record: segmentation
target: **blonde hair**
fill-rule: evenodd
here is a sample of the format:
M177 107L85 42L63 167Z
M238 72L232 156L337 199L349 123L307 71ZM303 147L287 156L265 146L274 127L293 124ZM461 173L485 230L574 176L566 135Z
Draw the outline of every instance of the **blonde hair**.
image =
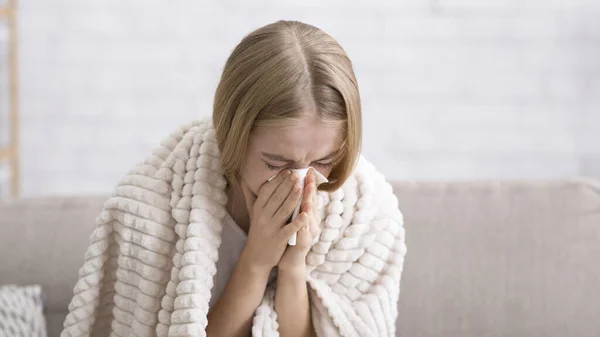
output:
M319 189L329 191L337 190L353 172L361 150L362 134L361 107L358 86L350 59L334 38L316 27L296 21L279 21L258 29L243 38L228 59L215 95L213 110L213 120L225 176L230 186L237 183L250 135L259 127L294 123L316 113L323 122L339 125L343 142L329 176L330 183L321 185Z

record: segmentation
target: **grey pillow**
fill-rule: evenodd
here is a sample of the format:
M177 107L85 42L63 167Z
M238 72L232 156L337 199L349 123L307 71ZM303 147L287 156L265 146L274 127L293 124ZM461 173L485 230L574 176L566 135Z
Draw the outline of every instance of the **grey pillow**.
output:
M0 287L0 337L15 337L19 336L28 337L47 337L45 320L43 312L43 308L41 292L41 287L38 285L25 286L5 285Z

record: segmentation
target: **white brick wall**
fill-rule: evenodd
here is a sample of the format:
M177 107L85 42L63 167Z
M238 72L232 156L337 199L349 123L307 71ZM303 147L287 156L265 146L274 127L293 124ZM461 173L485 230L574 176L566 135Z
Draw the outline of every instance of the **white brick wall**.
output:
M224 61L237 42L252 29L279 19L297 19L317 25L337 38L353 59L362 92L365 130L364 153L391 179L555 178L582 174L600 177L600 0L455 0L297 1L88 0L19 0L21 81L23 194L27 195L107 193L128 168L141 159L178 124L211 113L212 99Z

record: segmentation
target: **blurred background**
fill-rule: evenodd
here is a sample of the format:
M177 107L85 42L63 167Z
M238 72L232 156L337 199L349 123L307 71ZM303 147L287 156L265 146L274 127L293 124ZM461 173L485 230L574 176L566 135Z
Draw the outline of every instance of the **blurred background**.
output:
M339 41L354 63L363 103L364 155L392 180L548 179L578 176L600 177L600 0L406 0L334 1L298 0L294 1L90 0L0 0L0 15L0 167L0 188L4 194L10 193L10 182L15 181L21 196L108 194L128 169L143 159L178 125L211 114L212 100L226 58L243 36L258 27L282 19L299 20L320 27Z

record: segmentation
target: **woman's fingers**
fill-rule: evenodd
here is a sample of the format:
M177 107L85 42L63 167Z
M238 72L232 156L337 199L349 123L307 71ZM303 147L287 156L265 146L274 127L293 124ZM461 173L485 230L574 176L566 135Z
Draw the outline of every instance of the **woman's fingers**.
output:
M303 195L302 209L310 215L311 214L308 210L304 210L306 205L310 206L308 208L312 211L314 208L314 204L316 200L316 181L314 173L313 168L311 168L305 180L305 183Z
M315 237L319 234L320 230L320 218L317 211L317 205L313 202L303 202L302 204L301 211L307 213L309 216L309 226L307 226L308 230L309 230L311 235L311 239Z
M314 183L309 183L311 184L305 185L305 186L303 194L303 202L313 203L315 198L316 192L316 187Z
M314 171L315 169L311 167L312 168L309 168L306 179L306 181L314 183L316 180L315 171Z
M275 223L281 224L285 225L287 223L284 223L290 216L293 213L301 198L302 193L301 192L301 188L298 186L294 186L289 194L281 206L276 212L273 217Z
M293 192L294 186L296 186L298 182L298 176L295 174L289 174L281 183L275 190L264 207L264 213L269 216L274 216L277 211L282 205L289 195Z
M258 196L256 202L259 207L263 208L268 202L274 192L280 185L283 181L291 175L291 170L284 170L279 172L276 176L269 181L265 182L259 189Z
M305 189L305 193L301 206L301 212L306 212L311 218L313 215L313 211L314 209L312 199L308 193L308 196Z
M317 192L316 177L315 173L314 168L311 168L307 177L306 193L304 196L303 207L303 211L310 215L309 223L310 225L308 228L311 235L311 239L317 236L321 230L320 225L320 216L318 211L317 198Z
M281 238L281 240L283 240L287 241L293 234L298 232L302 227L308 223L308 214L304 212L302 212L289 224L283 227L280 232Z

